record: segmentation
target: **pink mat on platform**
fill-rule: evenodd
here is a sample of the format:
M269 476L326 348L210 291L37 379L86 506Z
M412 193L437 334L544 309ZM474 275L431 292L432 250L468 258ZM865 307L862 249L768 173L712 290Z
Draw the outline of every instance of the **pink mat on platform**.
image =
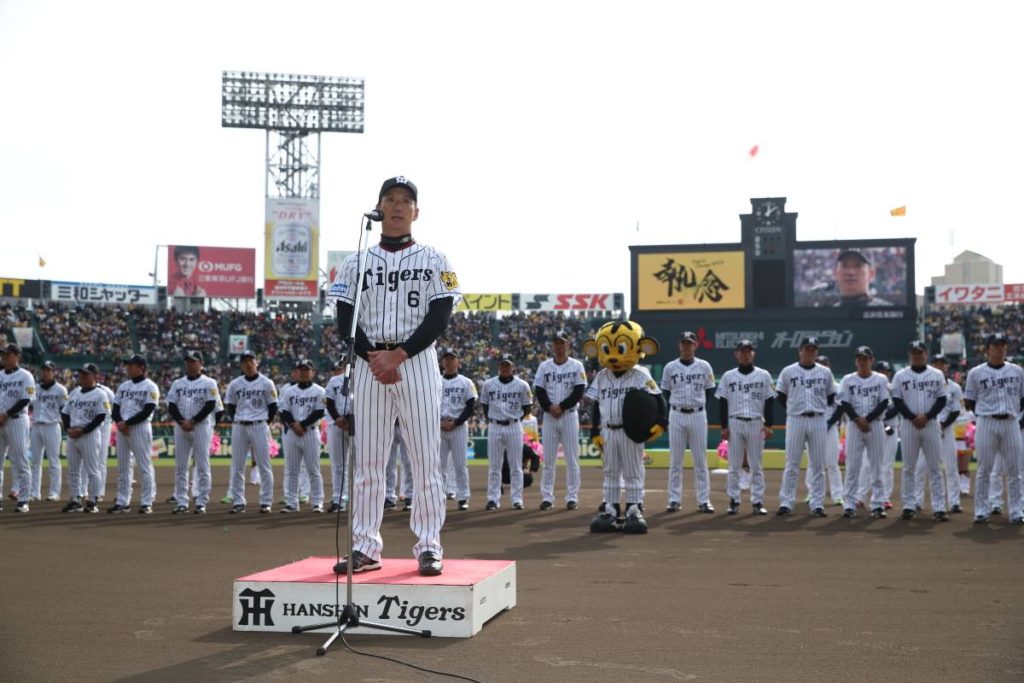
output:
M353 583L385 584L436 585L464 586L476 584L514 563L510 561L498 560L444 559L443 575L432 577L419 577L417 561L413 559L391 559L383 558L382 569L353 575ZM303 560L239 578L235 581L269 582L334 583L335 575L332 570L337 559L333 557L310 557ZM343 584L347 578L342 574L340 579Z

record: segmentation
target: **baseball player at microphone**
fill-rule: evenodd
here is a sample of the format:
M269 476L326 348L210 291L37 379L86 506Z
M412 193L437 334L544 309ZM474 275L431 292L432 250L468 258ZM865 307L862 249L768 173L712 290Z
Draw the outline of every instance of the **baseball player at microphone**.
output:
M902 518L908 520L916 516L916 478L918 457L923 452L926 459L931 488L931 500L934 517L937 521L948 521L940 467L942 452L940 428L937 419L948 402L948 393L945 376L937 370L927 365L927 348L924 342L919 340L911 343L909 347L910 366L899 371L893 378L892 398L897 409L904 419L900 427L900 438L903 449L903 463L901 483Z
M457 275L444 254L413 239L412 223L419 218L418 187L404 175L386 179L380 189L376 208L383 213L381 241L365 251L362 291L356 291L359 282L360 252L347 258L328 294L337 302L339 330L344 338L349 334L357 296L360 304L356 322L353 400L355 423L354 499L352 503L353 555L334 566L337 573L346 573L350 561L353 573L380 569L383 545L380 530L383 515L385 468L397 417L408 445L416 503L410 513L410 526L417 539L413 549L421 576L436 576L443 572L443 551L440 534L445 518L445 495L440 464L440 429L442 384L434 342L447 326L453 309L461 296Z
M683 491L683 458L687 447L691 449L695 492L699 510L704 513L713 513L714 509L710 502L710 484L706 453L707 429L706 403L708 394L715 386L714 372L707 361L695 357L697 338L693 331L685 331L679 337L679 357L667 363L663 371L660 387L665 394L669 407L669 425L670 457L667 512L674 512L680 510Z
M0 348L3 370L0 374L0 493L3 488L3 465L5 458L10 457L13 482L11 492L17 492L15 512L24 513L29 512L29 500L31 492L31 476L27 452L29 433L28 407L35 396L35 381L33 375L20 367L21 348L16 344L10 343Z
M137 354L126 360L128 379L120 384L115 395L112 411L112 420L117 424L118 434L116 449L118 468L118 483L115 504L107 512L125 512L129 509L132 492L132 466L133 458L141 473L142 485L139 514L150 514L156 494L155 473L151 458L152 436L152 417L159 400L159 387L146 376L147 362L145 358Z
M991 476L997 457L1001 456L1002 463L1006 478L1010 519L1013 524L1024 525L1024 491L1022 487L1022 472L1024 468L1024 455L1018 418L1024 413L1024 370L1019 366L1006 362L1008 341L1002 333L988 335L986 342L987 362L969 370L963 398L967 409L976 414L975 451L978 463L975 480L975 523L985 523L989 518Z
M779 376L776 388L779 400L787 411L786 436L786 461L780 493L779 516L789 514L794 506L802 454L806 443L808 455L808 466L811 472L810 491L810 504L813 517L825 517L824 503L825 491L825 460L829 425L828 420L835 397L835 385L831 371L816 362L819 345L816 338L810 337L801 342L798 362L784 368Z

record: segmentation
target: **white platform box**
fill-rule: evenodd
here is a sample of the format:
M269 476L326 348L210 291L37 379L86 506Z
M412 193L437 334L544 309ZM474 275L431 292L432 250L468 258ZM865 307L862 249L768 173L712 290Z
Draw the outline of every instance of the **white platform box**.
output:
M444 574L436 577L420 577L415 559L384 559L380 570L354 575L353 580L353 603L360 619L383 624L431 631L431 635L443 637L472 637L493 615L516 606L516 564L509 561L461 560L444 558ZM344 604L346 597L345 577L341 575L336 594L333 557L311 557L297 562L235 579L233 589L233 629L239 631L290 632L292 627L330 621L336 618L336 600ZM354 634L386 634L386 631L356 627L345 631ZM329 633L335 629L330 626L313 632Z

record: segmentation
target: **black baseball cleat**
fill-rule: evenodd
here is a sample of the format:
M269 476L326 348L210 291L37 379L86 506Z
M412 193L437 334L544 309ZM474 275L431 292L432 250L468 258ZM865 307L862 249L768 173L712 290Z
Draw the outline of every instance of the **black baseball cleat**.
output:
M984 515L977 515L976 517L975 515L973 522L976 524L982 524L987 522L988 521L988 517Z
M753 505L753 514L760 516L767 515L768 513L767 509L763 505L763 504L759 502L755 502Z
M853 508L845 508L843 514L843 518L856 518L856 510Z
M551 510L553 507L552 501L545 500L540 503L539 509L543 511Z
M457 509L464 511L469 509L468 501L464 499L457 502Z
M123 506L115 503L115 504L107 509L107 514L115 514L126 513L131 509L127 506Z
M933 518L937 521L941 522L945 522L949 521L948 514L944 511L937 511L933 514Z
M567 501L566 508L568 510L574 510L578 509L578 502L574 500Z
M174 504L177 502L176 497L172 495L173 496L171 496L165 500L165 503L170 504Z
M196 505L193 511L193 514L198 515L204 515L207 511L205 506L201 505Z
M512 505L512 509L515 510L523 510L524 508L523 503L521 502L514 502Z
M1002 508L999 506L993 506L990 512L991 515L998 516L1002 514Z
M152 514L152 507L149 505L140 505L138 512L140 514Z
M921 512L923 509L922 505L919 504L915 504L914 508L915 512Z
M97 502L92 500L88 500L85 505L84 511L85 513L94 514L99 512L99 510Z
M811 515L814 517L823 517L821 518L827 517L827 513L825 511L822 507L817 507L812 510Z
M420 554L418 561L418 571L421 576L437 576L442 574L443 568L442 559L432 552L427 551Z
M411 497L404 499L404 503L403 512L410 512L413 506L413 502Z
M715 511L714 507L709 503L702 503L698 506L698 510L702 513L707 514L713 514Z
M260 505L259 513L264 514L270 513L272 510L272 506L268 504L264 505Z
M28 502L24 501L19 501L16 505L14 512L17 513L25 513L29 512L29 507Z
M886 511L883 508L879 507L877 508L873 508L871 512L871 517L877 519L883 519L887 517Z
M383 509L386 510L394 509L396 506L396 502L390 499L385 499L383 505Z
M1021 526L1024 525L1024 517L1015 517L1010 520L1010 523L1017 526Z
M242 514L246 512L246 506L243 504L235 504L229 512L229 514Z
M457 494L450 492L446 494L446 499L449 500L454 500Z
M336 513L341 511L341 507L340 503L336 502L332 502L328 510L329 513Z
M729 508L727 511L727 515L735 515L738 513L740 506L740 502L734 499L730 499Z
M278 511L282 514L288 514L298 512L298 508L294 506L290 505L286 505ZM261 511L262 513L262 508Z
M783 516L787 516L791 514L791 509L787 506L780 506L776 512L776 516L782 517Z
M184 505L179 505L172 509L172 514L182 514L188 512L188 507Z
M373 571L381 569L382 565L380 560L374 560L360 551L354 550L352 553L352 573L359 573ZM339 575L348 573L348 558L344 558L335 565L333 569L334 573Z
M79 501L75 500L70 500L62 509L62 513L79 512L82 510L82 505Z
M670 501L666 508L666 512L676 512L680 510L681 506L679 502L675 501Z
M960 514L963 512L962 508L959 504L955 504L950 508L950 513L956 514Z
M912 508L904 508L901 514L901 518L905 520L909 520L913 519L916 515L916 511Z
M499 507L497 502L492 500L490 500L486 503L485 510L491 511L489 510L495 510Z

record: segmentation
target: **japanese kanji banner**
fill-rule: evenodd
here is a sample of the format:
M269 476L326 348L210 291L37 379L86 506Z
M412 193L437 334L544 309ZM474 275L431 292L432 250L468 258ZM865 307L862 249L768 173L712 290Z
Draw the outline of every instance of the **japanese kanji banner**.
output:
M745 255L743 251L697 252L672 252L644 253L637 255L637 301L639 310L680 310L745 309Z
M157 288L152 286L146 286L111 284L68 282L52 281L51 286L51 300L66 302L102 304L124 304L157 305Z

